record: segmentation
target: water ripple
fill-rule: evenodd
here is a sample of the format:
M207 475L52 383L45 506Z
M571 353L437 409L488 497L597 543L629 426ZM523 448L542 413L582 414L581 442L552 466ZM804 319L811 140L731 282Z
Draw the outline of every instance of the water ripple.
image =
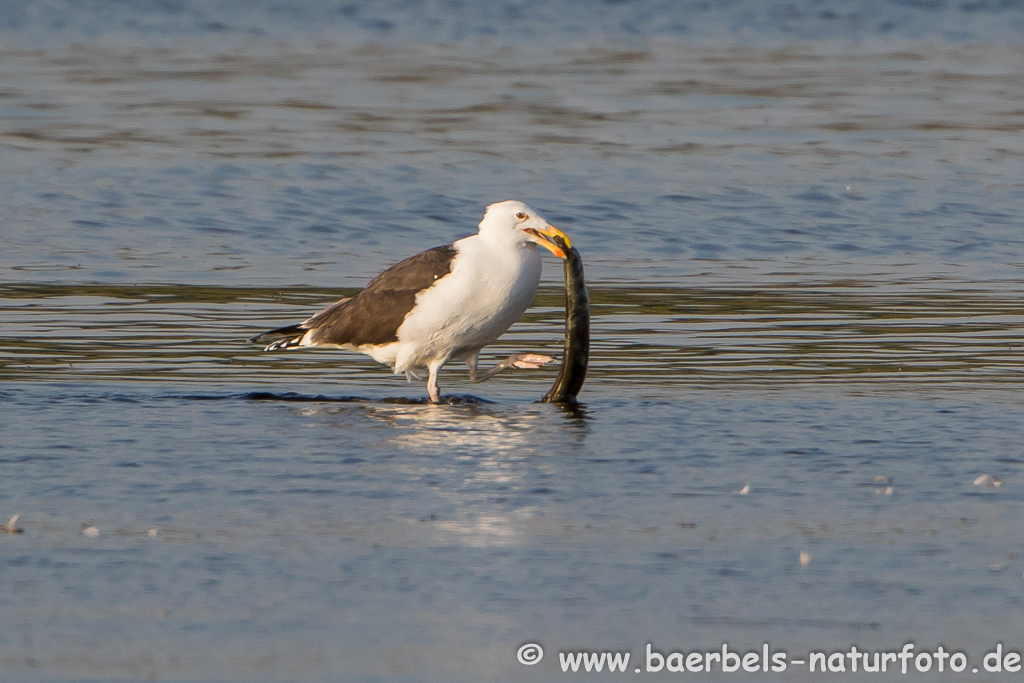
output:
M589 392L604 385L628 383L633 386L720 385L817 382L972 383L1018 382L1024 380L1022 333L1024 312L1018 292L981 290L893 292L841 283L831 288L774 287L761 289L593 287L593 348ZM388 371L363 356L341 352L266 354L245 340L256 331L296 319L351 291L301 288L279 290L177 286L44 286L23 284L0 286L0 310L7 321L0 363L0 379L25 381L139 379L189 383L243 384L248 382L293 383L326 379L352 383L357 388L378 382ZM496 355L524 348L557 351L562 331L561 292L543 288L533 309L492 350ZM511 374L506 381L532 383L550 381L546 374ZM266 394L287 401L289 394ZM360 400L352 396L330 400Z

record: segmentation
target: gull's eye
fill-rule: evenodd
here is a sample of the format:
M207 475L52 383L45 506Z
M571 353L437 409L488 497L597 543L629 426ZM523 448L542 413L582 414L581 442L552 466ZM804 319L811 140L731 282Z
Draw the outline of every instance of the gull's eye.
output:
M515 217L520 220L523 220L527 218L527 214L523 212L520 211L515 214Z

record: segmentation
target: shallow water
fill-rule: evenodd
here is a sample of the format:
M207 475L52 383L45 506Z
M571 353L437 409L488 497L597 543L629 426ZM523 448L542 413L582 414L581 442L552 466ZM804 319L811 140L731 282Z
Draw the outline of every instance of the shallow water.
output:
M1024 377L1019 361L1024 312L1019 295L1009 291L957 290L918 292L888 292L847 282L827 287L765 287L754 289L631 286L590 286L594 344L587 390L598 395L626 391L644 396L692 386L710 389L793 384L883 385L888 389L926 385L980 389L1019 383ZM158 381L180 386L327 385L377 398L381 389L417 396L424 389L390 373L368 358L329 350L264 354L247 339L265 328L294 321L355 290L280 289L175 285L0 285L0 305L9 333L0 379L21 382ZM542 289L528 314L487 353L497 357L524 348L559 354L563 321L561 290ZM552 373L507 373L494 383L475 386L468 384L465 369L455 362L441 377L473 393L540 392Z
M0 534L0 678L13 680L310 681L538 681L610 675L560 673L559 651L629 651L640 668L646 651L783 650L793 659L812 651L962 650L981 681L1011 678L983 671L982 658L997 645L1020 652L1024 591L1020 511L1024 447L1022 258L1024 13L995 3L611 3L597 11L551 1L442 13L428 3L323 5L93 3L89 11L49 0L0 13L0 321L0 515L20 514L21 534ZM361 357L334 351L264 354L248 337L305 317L406 255L471 233L485 204L513 196L530 202L572 235L586 262L593 311L592 365L577 410L539 403L556 370L514 371L475 385L457 363L440 375L451 405L422 405L425 389ZM560 352L563 309L559 267L551 258L535 306L487 353ZM715 673L709 680L822 680L796 664L783 673ZM536 667L516 663L517 648L536 641L547 653ZM905 676L843 672L853 682Z

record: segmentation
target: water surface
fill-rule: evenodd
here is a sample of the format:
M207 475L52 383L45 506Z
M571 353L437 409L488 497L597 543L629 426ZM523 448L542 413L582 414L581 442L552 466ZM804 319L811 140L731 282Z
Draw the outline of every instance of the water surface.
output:
M321 5L92 3L88 10L52 0L0 12L0 320L0 516L19 513L23 534L0 534L0 678L22 681L561 681L559 650L685 651L771 647L796 657L811 651L957 649L976 667L997 643L1020 652L1021 612L1022 302L1022 12L1002 3L609 3L596 9L549 1L442 12L429 3ZM360 356L338 352L264 354L246 339L263 330L302 319L411 253L470 234L486 203L512 197L528 201L570 234L585 258L593 308L593 363L577 409L535 403L555 379L554 368L508 373L475 385L455 363L440 378L452 405L424 406L425 389ZM551 258L534 307L487 353L560 352L563 314L559 264ZM795 669L741 676L750 681L822 680ZM544 661L525 668L514 655L528 641L544 645ZM845 673L844 680L891 680L893 676Z

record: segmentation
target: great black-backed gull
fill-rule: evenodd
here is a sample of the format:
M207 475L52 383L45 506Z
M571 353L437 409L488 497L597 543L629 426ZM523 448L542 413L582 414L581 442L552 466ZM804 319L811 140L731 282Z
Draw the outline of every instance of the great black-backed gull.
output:
M482 382L507 367L536 368L555 359L540 354L516 354L486 371L478 369L478 355L483 347L495 341L520 317L535 297L541 272L541 259L535 247L541 245L563 260L566 252L552 240L556 235L571 247L570 239L524 202L510 200L489 205L476 234L407 258L379 274L358 295L340 300L301 323L278 328L253 337L251 341L260 342L277 339L264 348L268 351L314 347L333 347L361 352L392 368L395 373L420 380L426 371L429 401L436 404L441 399L436 376L443 365L451 359L462 359L469 368L471 381Z

